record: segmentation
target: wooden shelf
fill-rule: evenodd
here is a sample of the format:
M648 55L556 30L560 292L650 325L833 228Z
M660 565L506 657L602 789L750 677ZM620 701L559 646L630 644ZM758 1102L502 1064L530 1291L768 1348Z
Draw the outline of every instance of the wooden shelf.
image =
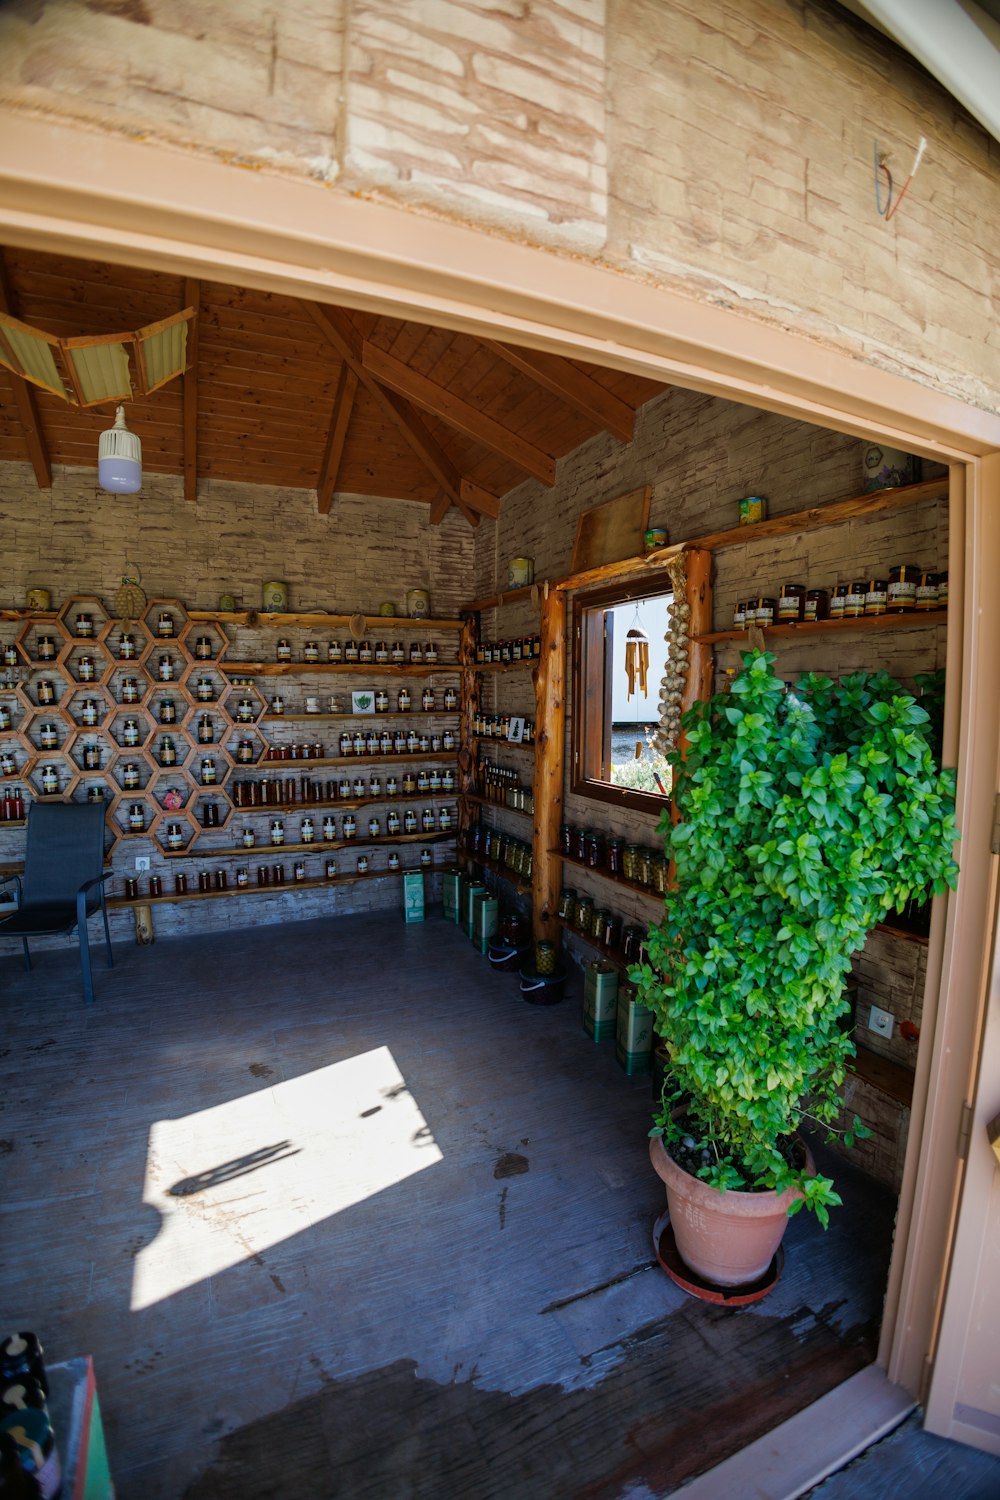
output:
M467 791L457 794L471 802L484 807L515 815L524 818L533 819L534 813L511 807L504 803L490 800L477 793Z
M353 615L312 612L289 612L283 613L247 611L224 612L205 610L190 610L187 617L194 622L211 622L261 626L274 628L291 627L349 627ZM464 622L460 619L438 618L420 618L374 615L365 615L366 626L387 629L394 626L403 629L436 629L459 632ZM42 620L48 616L36 616ZM6 617L0 612L0 618Z
M833 501L821 506L777 516L755 524L736 527L675 543L647 554L604 565L556 580L552 586L562 590L573 590L595 583L630 577L655 577L666 570L679 555L690 550L715 551L738 545L817 529L853 519L865 519L878 513L928 501L946 499L948 495L948 481L947 477L912 485L889 488Z
M467 863L478 866L491 871L515 887L519 894L531 895L532 891L531 883L526 881L520 876L515 874L505 865L485 855L464 850L463 856Z
M214 889L208 891L192 890L183 893L165 892L157 897L141 894L134 898L117 897L107 900L107 909L129 909L146 904L153 906L182 902L285 893L292 890L315 889L324 888L334 890L338 887L365 880L382 879L416 873L432 874L453 868L449 865L436 863L430 866L347 873L339 873L333 878L311 878L298 881L286 879L283 884L230 886L222 890Z
M845 633L858 630L864 631L937 626L947 624L948 610L912 611L901 614L890 614L843 619L781 624L760 627L766 636L808 636L814 634ZM732 629L698 635L692 638L700 643L709 644L727 641L747 640L749 646L748 631Z
M653 889L614 873L603 867L593 867L576 857L563 854L558 850L549 850L550 854L562 860L563 863L573 866L588 874L595 875L608 882L646 898L661 906L665 898L663 894Z
M631 962L626 960L620 947L612 948L589 934L583 933L572 923L563 918L556 915L554 919L559 926L598 952L610 963L614 965L623 973L627 973L628 969L632 966Z
M459 794L456 789L446 790L442 789L408 794L366 796L359 798L336 798L313 801L298 800L291 802L260 804L251 805L231 803L234 813L245 815L267 814L271 815L298 812L308 815L314 810L341 808L346 811L368 806L392 806L398 803L418 801L435 802L447 799L456 799Z
M476 663L470 664L471 670L478 673L489 672L506 673L532 669L538 665L538 658L532 657L517 662L503 663Z
M393 677L425 677L443 673L458 674L461 664L454 662L409 664L340 663L320 662L316 663L294 662L231 662L227 660L215 665L228 677L288 676L293 675L306 676L316 674L340 674L363 675L370 678Z
M418 717L432 718L447 717L455 718L459 716L459 709L443 709L429 710L406 710L392 709L367 713L313 713L303 712L299 713L263 714L257 719L249 723L245 721L234 720L234 729L251 729L255 723L280 723L284 721L361 720L376 720L383 724L387 717L395 717L404 721Z
M890 935L901 940L912 942L922 946L927 946L929 942L929 933L912 927L908 927L895 920L891 919L880 923L873 929L873 933L881 933Z
M847 1066L849 1071L899 1103L909 1107L912 1101L913 1083L913 1072L900 1063L885 1058L859 1045L856 1057L848 1060Z
M474 735L469 738L468 743L475 747L493 748L529 752L534 756L535 746L534 740L527 742L517 742L491 736L479 735Z
M234 769L241 772L288 768L296 769L350 765L378 766L404 764L407 760L419 759L423 762L439 763L457 760L458 750L434 752L417 750L397 752L375 752L343 757L322 757L298 759L286 758L282 759L263 757L251 765L237 762Z
M164 857L170 861L190 857L217 859L242 857L248 861L263 854L277 857L285 853L320 853L361 846L394 845L401 843L436 843L456 839L455 827L450 830L435 830L407 834L364 836L348 839L339 838L331 841L320 838L310 843L256 844L249 847L242 845L219 848L206 848L199 846L195 854L191 850L166 851Z
M535 589L541 590L544 586L544 580L540 582L514 588L507 591L475 600L462 608L463 615L472 615L487 610L532 599Z

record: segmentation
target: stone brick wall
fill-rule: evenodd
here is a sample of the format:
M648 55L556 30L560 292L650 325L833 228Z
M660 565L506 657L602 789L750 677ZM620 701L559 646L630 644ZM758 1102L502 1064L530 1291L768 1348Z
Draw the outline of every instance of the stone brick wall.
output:
M699 394L673 389L650 401L638 415L633 443L626 447L607 437L597 437L561 462L551 491L531 480L506 497L499 521L481 525L475 544L475 593L485 595L505 586L509 559L523 555L534 557L536 581L568 573L578 518L582 510L647 483L651 486L650 524L666 527L673 542L735 526L740 495L763 494L776 516L861 492L863 445L854 439ZM782 581L827 587L869 572L883 576L895 561L939 567L947 564L947 505L936 501L773 541L748 542L714 555L714 629L729 628L735 598L776 592ZM945 628L908 626L905 630L770 642L778 656L777 669L787 680L806 670L842 674L883 668L910 685L915 673L944 665ZM900 1021L920 1025L925 975L925 948L919 943L876 932L856 960L855 975L860 985L859 1023L864 1023L872 1002L892 1011L898 1025L889 1043L859 1025L859 1043L912 1069L917 1045L899 1034ZM862 1161L882 1181L896 1183L905 1144L905 1121L899 1105L866 1082L851 1080L853 1106L877 1132ZM572 743L566 740L564 821L649 845L658 844L655 816L643 816L572 792ZM625 922L647 927L659 915L656 901L618 889L574 866L566 871L565 884L621 914ZM513 674L486 677L483 699L492 709L531 713L528 680ZM536 611L525 602L483 615L483 635L501 639L537 629ZM739 645L723 643L717 650L717 678L739 665ZM523 837L521 819L492 808L487 817ZM593 950L570 936L567 946L581 963L593 956ZM490 757L524 770L515 753L490 749ZM567 662L568 720L572 717L572 659ZM928 466L926 478L944 472ZM571 607L586 598L571 595Z
M993 409L1000 409L994 248L1000 219L1000 147L918 63L832 0L399 0L314 0L292 7L273 0L218 0L209 7L143 0L19 0L0 9L0 101L21 110L174 145L259 169L262 195L270 170L315 179L337 191L377 195L521 240L576 254L780 327L803 331L858 358ZM872 185L872 146L877 139L898 181L906 176L920 135L928 136L927 156L900 212L888 223L877 214Z
M140 567L147 597L177 597L190 608L216 608L221 591L233 591L243 608L260 608L262 581L278 577L289 581L291 609L376 613L381 602L392 599L403 614L405 589L420 586L430 589L433 612L452 618L471 592L472 532L456 512L437 527L429 526L426 506L374 497L339 498L329 516L318 516L314 492L208 481L200 485L197 507L185 503L181 480L147 474L141 495L112 497L97 489L94 470L56 469L52 491L39 493L29 465L0 464L0 532L5 538L6 564L0 588L0 608L23 606L25 590L34 584L50 588L56 608L68 595L91 593L111 603L127 557ZM388 879L345 886L333 893L318 890L163 906L155 911L157 933L212 929L400 906L398 882ZM177 865L164 860L154 840L121 840L114 852L114 894L122 894L122 880L134 871L134 857L147 854L170 892ZM24 833L0 826L0 861L22 857ZM132 914L120 911L113 916L113 938L132 936ZM236 814L226 829L205 842L235 843L239 832ZM441 660L456 659L456 636L442 640ZM196 853L181 866L190 873L199 867ZM5 640L17 627L7 624L0 631ZM429 898L439 882L427 880ZM258 844L266 832L258 819Z

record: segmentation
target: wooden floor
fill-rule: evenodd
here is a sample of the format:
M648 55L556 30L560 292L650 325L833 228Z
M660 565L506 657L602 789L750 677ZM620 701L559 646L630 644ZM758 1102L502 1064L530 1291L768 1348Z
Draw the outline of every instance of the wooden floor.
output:
M53 1359L93 1354L120 1500L250 1500L275 1495L344 1500L624 1500L665 1493L820 1395L870 1360L879 1322L895 1205L885 1191L838 1162L835 1175L846 1202L827 1235L805 1214L790 1222L784 1278L766 1302L738 1312L708 1307L680 1293L654 1263L650 1230L663 1193L646 1160L650 1082L624 1077L608 1044L594 1046L580 1028L578 994L547 1010L522 1003L515 976L495 974L456 928L436 919L412 928L383 915L177 939L148 948L119 945L114 972L96 967L97 1006L83 1010L72 953L44 953L28 977L13 954L0 960L5 1025L0 1050L2 1186L0 1323L37 1330Z

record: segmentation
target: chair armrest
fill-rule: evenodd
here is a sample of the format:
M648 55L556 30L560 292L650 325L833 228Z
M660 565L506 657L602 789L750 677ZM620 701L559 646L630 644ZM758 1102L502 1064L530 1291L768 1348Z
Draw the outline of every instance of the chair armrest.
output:
M21 904L23 897L21 878L19 873L13 872L8 874L0 876L0 887L5 886L12 882L16 883L18 904Z
M82 894L87 892L96 885L102 884L113 875L113 870L107 870L81 885L78 890L78 894Z

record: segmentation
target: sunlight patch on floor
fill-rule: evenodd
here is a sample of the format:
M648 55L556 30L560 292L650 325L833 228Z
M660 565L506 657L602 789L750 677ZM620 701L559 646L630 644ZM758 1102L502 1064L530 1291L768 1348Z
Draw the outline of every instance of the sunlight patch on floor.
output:
M442 1155L388 1048L382 1047L182 1118L156 1121L150 1127L143 1200L161 1215L160 1233L135 1258L131 1310L140 1310L235 1265L442 1160Z

